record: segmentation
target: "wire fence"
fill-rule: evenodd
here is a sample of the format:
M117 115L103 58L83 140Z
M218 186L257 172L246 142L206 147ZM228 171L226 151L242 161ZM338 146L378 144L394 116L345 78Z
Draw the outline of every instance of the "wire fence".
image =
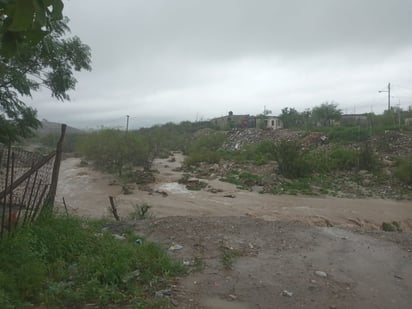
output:
M62 124L62 133L59 141L54 151L45 156L13 147L9 146L0 145L0 239L4 237L6 234L10 235L16 228L33 222L46 206L53 207L53 204L56 192L58 176L61 158L61 147L65 132L66 126Z

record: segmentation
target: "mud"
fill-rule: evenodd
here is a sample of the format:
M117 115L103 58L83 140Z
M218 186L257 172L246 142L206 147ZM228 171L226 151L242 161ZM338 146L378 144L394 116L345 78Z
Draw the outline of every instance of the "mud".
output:
M57 202L65 197L70 212L78 215L95 217L108 216L108 195L115 195L120 215L127 219L135 204L146 203L152 206L152 219L125 222L113 228L133 227L139 237L159 242L166 250L173 244L182 245L182 249L169 252L177 259L188 265L189 274L164 287L173 290L169 300L178 308L382 308L409 308L412 301L412 208L411 203L388 200L317 198L301 196L275 196L240 190L231 184L223 183L216 179L204 179L210 187L200 191L189 191L177 182L183 174L175 170L184 158L179 154L175 154L176 162L165 160L155 160L156 182L151 188L150 192L138 190L136 185L131 195L121 195L121 185L112 185L114 177L78 165L80 160L72 158L63 161L61 172ZM379 230L383 221L400 221L404 233L386 233ZM316 271L323 271L327 277L316 276ZM211 187L222 191L217 193L208 192Z

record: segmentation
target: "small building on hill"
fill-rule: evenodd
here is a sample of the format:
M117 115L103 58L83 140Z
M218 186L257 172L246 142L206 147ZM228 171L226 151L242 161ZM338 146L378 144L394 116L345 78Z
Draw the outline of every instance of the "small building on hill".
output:
M212 119L211 123L215 125L219 128L221 129L242 128L255 128L256 126L256 117L255 117L248 115L234 115L232 111L231 110L228 114L228 115Z
M283 128L283 124L282 120L277 117L273 116L267 116L265 120L266 122L266 128L270 128L274 130Z

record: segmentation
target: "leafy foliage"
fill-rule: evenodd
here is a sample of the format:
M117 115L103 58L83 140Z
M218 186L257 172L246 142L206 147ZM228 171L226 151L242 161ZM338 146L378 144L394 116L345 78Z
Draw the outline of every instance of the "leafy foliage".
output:
M225 133L219 132L209 132L211 133L204 134L195 138L190 144L187 151L188 156L185 162L186 165L195 165L201 162L214 163L218 163L221 157L220 153L218 151L222 145L226 137Z
M281 174L286 177L292 178L296 178L303 177L309 174L311 171L309 163L306 159L302 146L298 143L293 141L283 141L276 145L276 156L278 163L278 167Z
M68 91L75 88L76 82L73 71L90 70L90 48L82 43L78 37L68 37L67 19L63 19L62 14L63 3L59 0L11 0L0 2L0 38L2 42L0 48L0 142L13 142L20 137L26 137L30 135L32 129L38 128L40 124L36 117L36 111L24 103L21 98L31 96L32 92L44 87L50 90L52 96L60 100L69 100Z
M325 102L326 103L323 103L319 106L313 108L312 111L312 117L314 121L315 122L319 122L321 125L326 126L331 126L334 120L339 120L342 114L342 110L338 109L338 104Z
M35 45L41 41L46 35L53 31L53 23L63 19L62 11L64 6L62 0L4 0L0 2L0 55L8 57L13 56L22 48L26 45Z
M149 145L146 139L140 135L133 132L127 134L123 131L110 129L100 130L100 131L81 136L78 146L78 152L94 162L97 167L110 172L116 172L121 177L124 167L145 166L149 160L151 155Z
M183 267L179 263L172 261L162 249L155 244L144 241L138 247L135 242L135 236L130 236L125 240L117 240L108 232L100 233L101 224L93 221L86 221L72 217L45 217L34 225L20 229L14 237L5 239L0 242L0 308L25 308L29 304L38 305L42 304L48 307L80 307L88 303L96 303L100 307L116 304L120 307L124 304L129 304L145 308L150 307L149 301L151 292L166 278L183 271Z
M412 156L401 159L397 164L395 174L401 181L407 184L412 184Z

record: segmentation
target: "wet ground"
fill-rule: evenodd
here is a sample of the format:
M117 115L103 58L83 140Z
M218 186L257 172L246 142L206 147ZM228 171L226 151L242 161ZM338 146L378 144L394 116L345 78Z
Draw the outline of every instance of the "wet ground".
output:
M183 247L177 250L170 250L170 254L189 266L190 274L167 287L169 300L178 308L406 308L410 308L412 303L412 203L387 200L377 200L318 198L299 196L275 196L240 190L232 185L215 180L206 180L210 187L200 191L190 191L176 182L183 175L176 170L183 158L180 154L175 154L175 162L165 159L155 161L155 167L159 172L151 193L134 189L131 195L121 194L121 186L113 184L113 177L79 165L80 159L72 158L63 161L58 192L58 202L65 197L69 212L84 216L108 216L109 195L115 196L120 215L126 219L136 204L146 203L152 206L150 210L153 216L150 220L129 221L125 224L134 228L137 234L160 243L166 248L177 244ZM405 233L386 233L379 230L383 221L399 221ZM212 188L217 189L218 193L208 192Z

